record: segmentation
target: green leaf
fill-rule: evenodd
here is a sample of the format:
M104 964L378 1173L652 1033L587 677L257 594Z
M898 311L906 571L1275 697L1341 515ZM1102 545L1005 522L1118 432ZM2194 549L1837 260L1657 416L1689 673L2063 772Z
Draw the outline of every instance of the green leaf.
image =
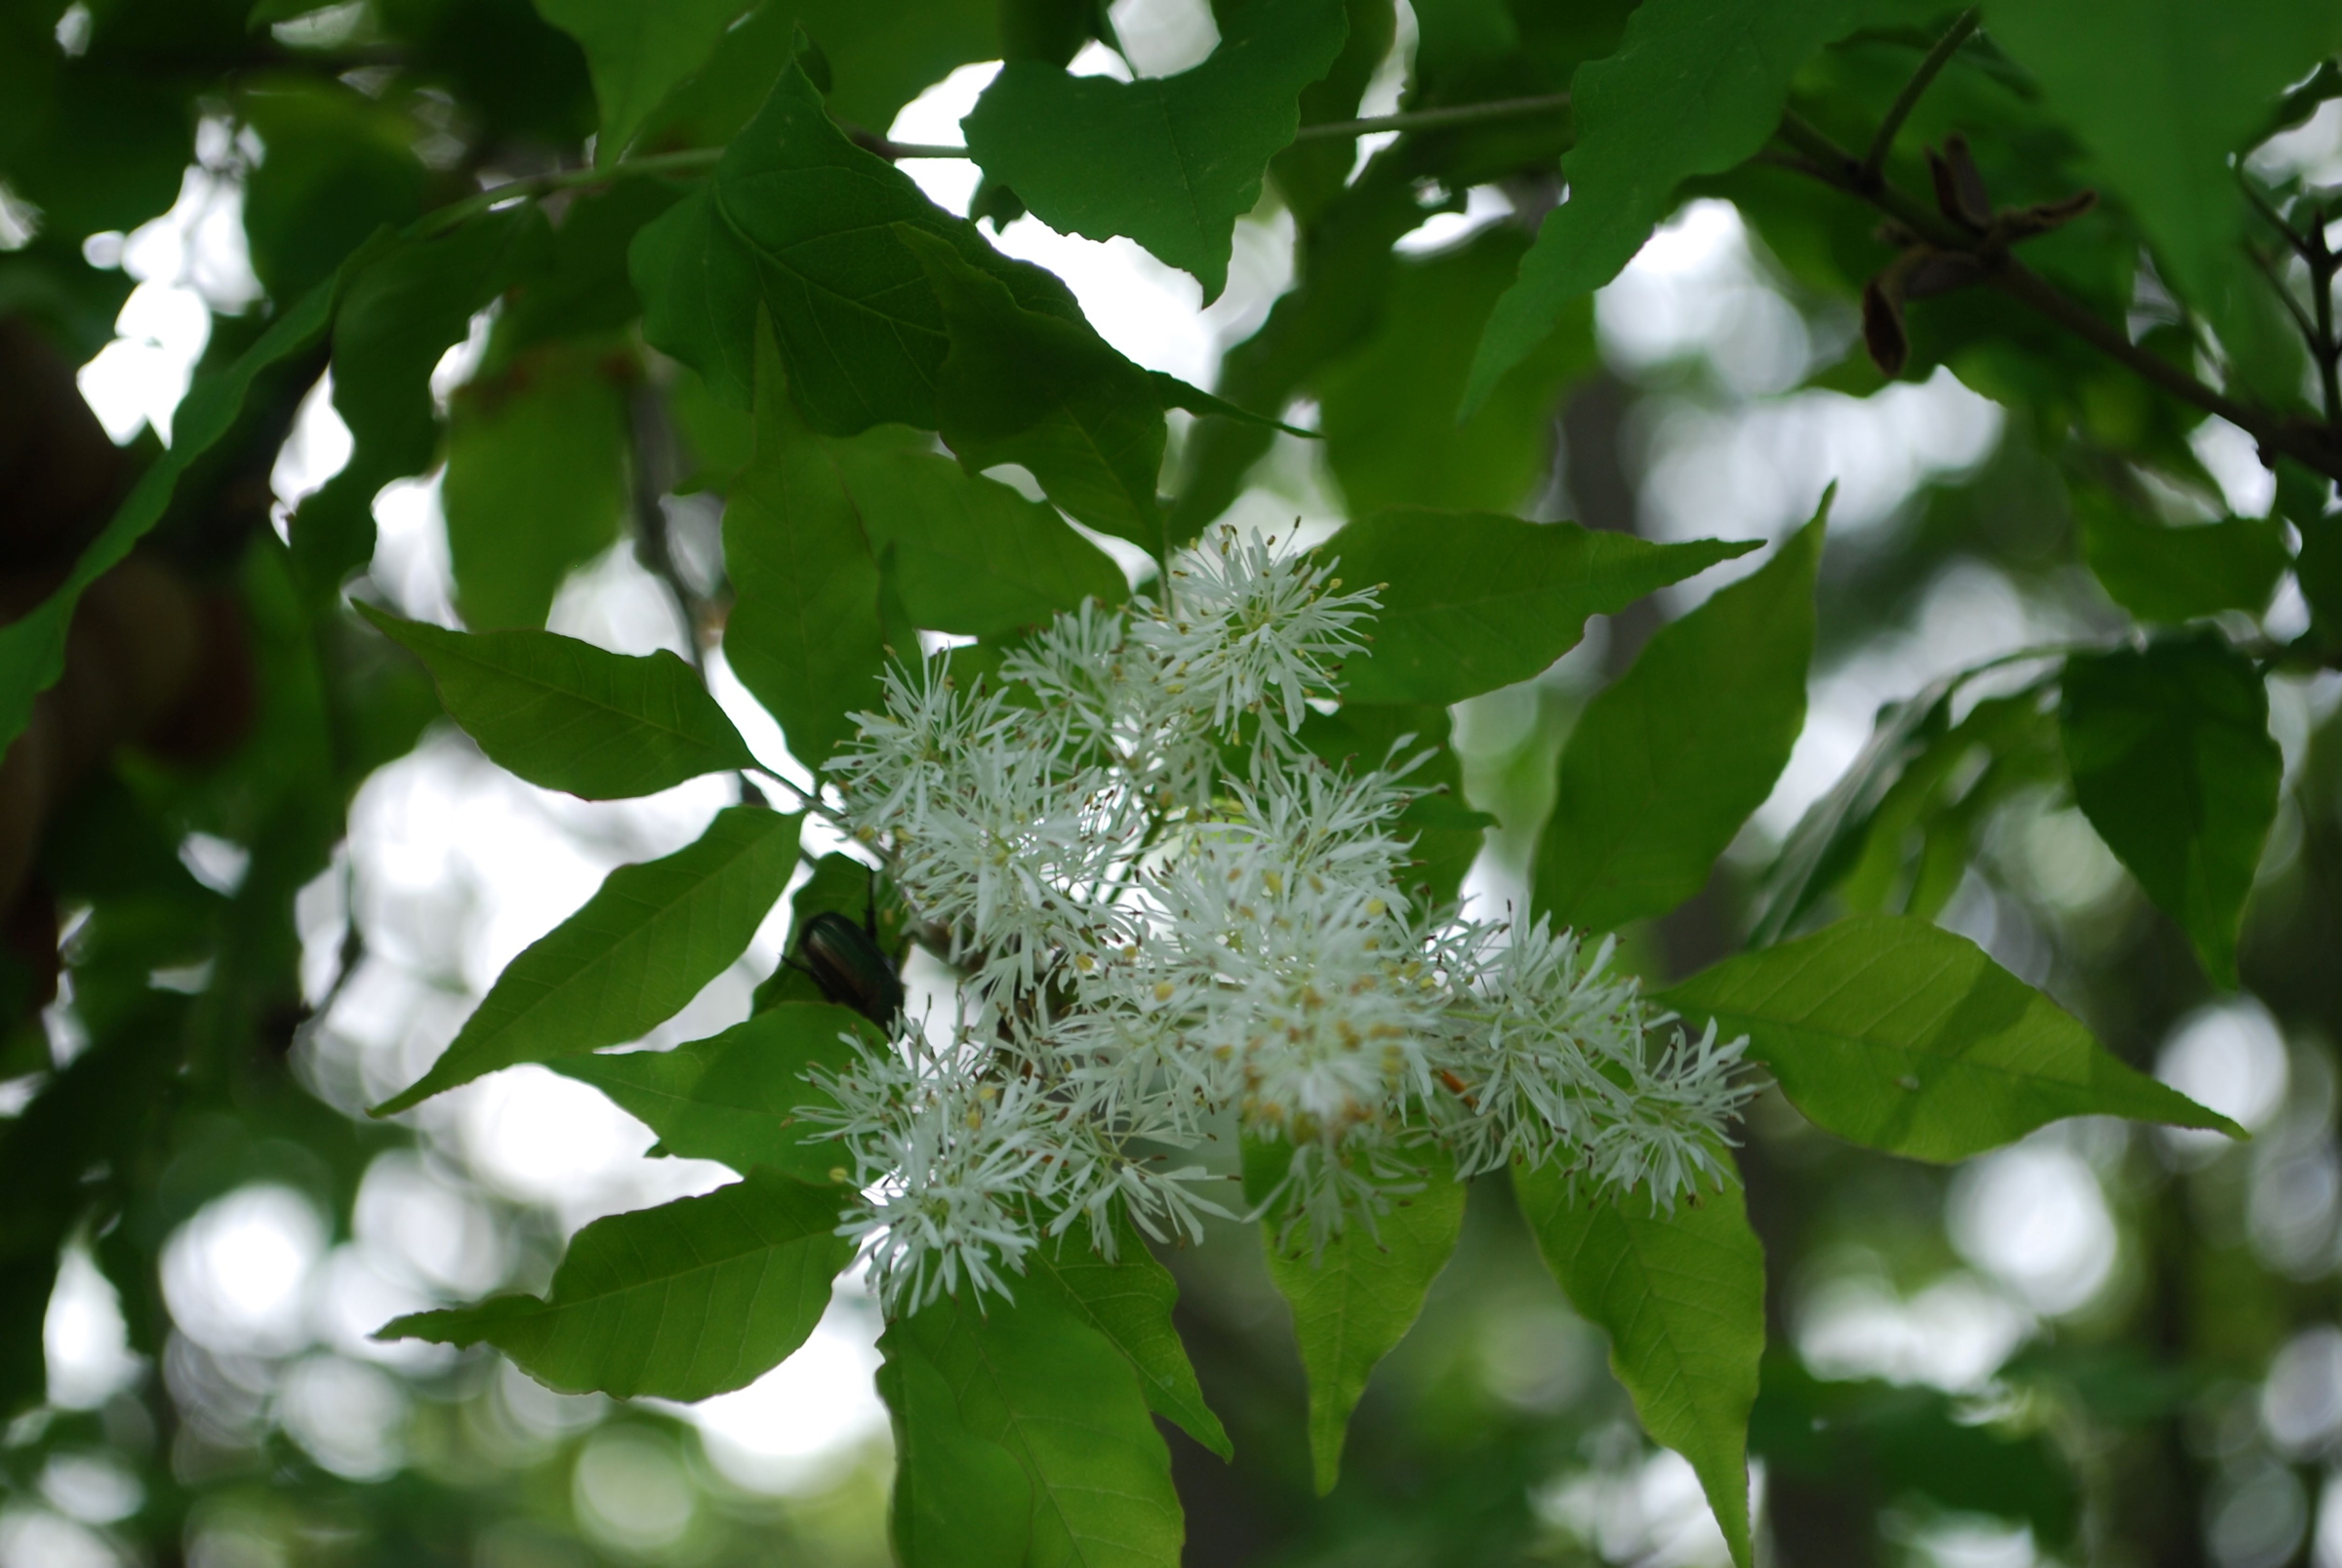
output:
M595 163L607 167L627 149L642 123L674 86L699 69L750 0L663 0L652 6L636 0L535 0L541 16L576 38L586 55L601 115L601 128L595 142Z
M768 334L761 346L755 458L732 482L723 522L726 565L738 597L725 625L724 655L744 684L781 724L792 753L807 766L817 766L853 731L847 713L875 704L888 648L880 613L880 571L856 506L828 452L807 427L788 395L777 352Z
M1544 1259L1581 1315L1601 1328L1611 1341L1611 1369L1630 1394L1647 1433L1690 1461L1737 1565L1753 1562L1748 1506L1747 1430L1765 1341L1763 1257L1737 1186L1678 1202L1672 1215L1645 1212L1632 1197L1616 1202L1584 1192L1552 1168L1514 1170L1514 1191Z
M625 458L628 436L624 399L594 358L574 350L539 352L492 381L462 388L453 400L441 498L459 609L466 624L478 630L543 626L563 578L616 542L627 501Z
M1534 870L1534 907L1562 923L1600 931L1664 913L1696 893L1747 818L1766 798L1791 753L1804 717L1806 673L1814 639L1814 583L1825 533L1819 514L1759 570L1654 634L1626 674L1589 703L1560 756L1555 804L1539 841Z
M1113 560L1070 527L1050 507L930 451L925 437L893 425L851 438L819 438L857 512L873 555L890 561L891 581L917 626L964 635L996 636L1049 621L1056 612L1076 608L1086 596L1112 605L1127 596L1127 582Z
M1100 240L1128 235L1167 263L1189 270L1202 283L1207 303L1225 287L1234 220L1258 204L1268 160L1294 140L1302 90L1325 75L1343 46L1348 28L1342 0L1245 0L1217 8L1222 40L1205 61L1174 76L1123 82L1101 76L1078 76L1035 60L1008 61L962 123L968 146L989 179L1012 187L1030 210L1053 228Z
M1357 349L1327 369L1316 381L1325 455L1353 517L1402 504L1468 510L1513 511L1530 503L1552 468L1555 411L1562 386L1593 367L1595 359L1591 296L1565 309L1561 326L1499 382L1488 402L1459 425L1432 412L1451 409L1463 393L1475 343L1497 298L1511 281L1530 241L1520 230L1505 225L1487 229L1460 249L1423 260L1395 262L1379 328Z
M1087 525L1159 551L1163 532L1155 489L1165 449L1162 386L1106 343L1086 325L1022 306L1000 282L968 265L939 241L907 229L906 242L920 258L949 332L950 345L936 386L937 422L946 441L971 470L1016 462L1026 466L1055 503Z
M2158 642L2145 649L2070 657L2065 665L2060 724L2076 798L2091 824L2155 903L2181 925L2215 984L2232 988L2238 984L2236 953L2242 913L2275 815L2282 770L2281 752L2269 733L2267 691L2253 663L2209 629L2196 635Z
M916 1354L939 1373L965 1435L994 1446L1013 1460L1030 1487L1030 1564L1177 1568L1184 1527L1164 1444L1153 1425L1137 1377L1121 1353L1053 1291L1028 1288L1013 1302L947 1298L890 1326L879 1345L890 1364ZM988 1508L980 1541L996 1540L996 1512ZM924 1470L913 1478L914 1493L931 1484ZM929 1559L941 1565L962 1560L955 1554Z
M710 772L754 766L753 755L700 678L680 658L664 649L645 657L623 656L548 631L460 632L400 619L361 603L358 608L368 621L425 663L448 711L493 761L532 784L598 801L652 794Z
M853 143L826 114L821 96L799 67L790 66L750 124L730 144L707 184L642 230L630 252L630 268L645 307L643 327L649 342L699 371L714 394L737 407L750 407L755 386L758 308L769 312L791 393L811 429L844 435L889 421L937 428L935 381L949 346L943 316L919 259L901 237L904 227L939 236L968 264L1000 280L1021 306L1078 323L1081 312L1063 283L1040 268L1001 257L967 223L935 207L905 173Z
M1528 358L1560 322L1565 306L1615 278L1673 207L1679 183L1695 176L1722 173L1757 151L1778 127L1793 76L1823 44L1853 29L1863 14L1857 0L1822 0L1785 5L1773 0L1645 0L1631 17L1617 54L1580 66L1570 84L1578 141L1562 162L1569 199L1546 219L1513 287L1498 302L1476 351L1461 408L1468 415L1484 403L1505 372Z
M1205 1402L1171 1314L1179 1290L1170 1272L1150 1251L1126 1218L1117 1222L1117 1258L1110 1263L1093 1250L1088 1235L1078 1227L1045 1243L1028 1256L1028 1278L1055 1290L1082 1322L1111 1343L1130 1363L1151 1410L1174 1423L1224 1461L1233 1461L1233 1448L1220 1421Z
M1443 1151L1428 1148L1408 1152L1424 1186L1420 1191L1394 1198L1393 1208L1368 1226L1357 1217L1320 1251L1313 1248L1304 1226L1286 1226L1283 1213L1270 1214L1262 1225L1271 1280L1290 1306L1309 1385L1309 1427L1315 1489L1323 1497L1337 1483L1347 1427L1374 1369L1418 1318L1431 1286L1451 1256L1461 1234L1467 1191ZM1247 1142L1244 1151L1247 1196L1259 1203L1282 1174L1276 1163L1290 1154L1289 1145ZM1280 1239L1280 1227L1295 1232Z
M1656 589L1757 547L1756 542L1699 542L1668 545L1566 523L1539 524L1494 514L1401 507L1353 521L1319 547L1347 584L1382 584L1371 653L1352 656L1344 665L1345 699L1364 703L1452 703L1537 676L1580 641L1588 616L1614 613Z
M798 1117L800 1108L831 1105L828 1096L807 1080L807 1068L817 1065L840 1070L855 1058L843 1035L873 1036L870 1025L849 1009L825 1003L791 1002L771 1008L714 1036L664 1050L567 1057L552 1064L555 1071L594 1086L659 1135L661 1152L677 1157L714 1159L745 1173L761 1165L815 1184L831 1183L833 1170L845 1162L843 1148Z
M2084 554L2093 572L2114 601L2142 621L2176 623L2233 609L2256 615L2266 609L2291 561L2279 519L2233 518L2213 524L2170 527L2137 517L2107 499L2093 498L2080 504Z
M2113 1058L2073 1016L1998 965L1969 940L1911 917L1859 914L1797 942L1729 958L1653 996L1698 1027L1713 1020L1723 1036L1748 1036L1750 1056L1772 1069L1789 1099L1816 1124L1863 1146L1918 1159L1951 1162L2015 1140L2054 1119L2080 1114L2109 1114L2237 1133L2234 1124Z
M950 1381L908 1336L891 1333L881 1344L886 1356L876 1375L877 1387L892 1416L897 1473L890 1505L890 1536L903 1568L1024 1568L1032 1532L1033 1489L1018 1460L1007 1449L968 1430Z
M68 628L81 596L91 583L118 564L163 517L182 479L236 426L258 384L264 387L281 368L297 363L318 345L334 317L337 283L329 279L303 296L224 370L194 384L174 418L174 444L146 469L98 536L82 551L62 583L31 608L0 627L0 746L17 739L30 719L34 700L63 674Z
M2037 78L2046 101L2080 133L2152 240L2167 277L2182 297L2210 313L2232 351L2258 330L2246 317L2264 285L2242 261L2248 216L2229 161L2260 128L2280 94L2342 45L2342 12L2322 0L2239 0L2211 7L2185 0L2141 0L2114 16L2089 0L1995 0L1985 11L1990 37ZM2261 391L2279 399L2298 395L2293 385L2268 385Z
M832 1278L852 1260L853 1243L837 1233L841 1188L812 1186L773 1172L753 1170L741 1182L699 1196L595 1221L577 1232L545 1298L509 1294L469 1307L412 1314L395 1319L375 1335L380 1340L410 1338L459 1346L493 1344L537 1380L561 1391L695 1400L747 1386L794 1351L818 1325L829 1301Z
M1870 740L1830 791L1812 804L1790 834L1758 889L1749 919L1750 945L1764 945L1780 940L1862 855L1873 822L1911 769L1946 732L1951 700L1964 677L1958 674L1937 679L1911 698L1881 705Z
M432 466L439 429L428 380L446 349L464 339L472 315L550 258L549 229L534 203L510 211L481 216L435 239L399 241L369 264L356 266L345 285L333 332L334 404L352 436L348 463L297 509L289 523L298 576L312 594L327 595L371 556L374 541L373 501L383 486Z
M701 838L668 858L616 868L582 908L512 960L439 1060L418 1082L374 1109L377 1116L398 1113L436 1094L510 1065L585 1054L632 1040L678 1011L739 956L787 885L795 865L800 818L752 807L733 807L718 813Z

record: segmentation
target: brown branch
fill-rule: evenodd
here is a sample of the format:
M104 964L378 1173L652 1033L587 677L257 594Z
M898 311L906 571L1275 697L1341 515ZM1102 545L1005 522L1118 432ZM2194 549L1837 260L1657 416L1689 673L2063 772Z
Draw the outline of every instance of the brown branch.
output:
M2171 363L2132 342L2118 326L2103 320L2010 256L2004 241L1957 228L1883 181L1866 181L1861 161L1793 110L1783 116L1780 137L1809 161L1811 176L1874 206L1918 238L1940 251L1968 256L1979 265L1979 279L2060 326L2166 392L2239 426L2253 437L2267 459L2272 454L2287 456L2328 478L2342 480L2342 444L2318 427L2287 421L2226 396Z

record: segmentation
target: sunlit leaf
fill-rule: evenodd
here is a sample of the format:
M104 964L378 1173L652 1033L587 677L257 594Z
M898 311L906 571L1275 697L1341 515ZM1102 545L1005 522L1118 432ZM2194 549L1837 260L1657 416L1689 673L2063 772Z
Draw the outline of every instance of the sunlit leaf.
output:
M1803 723L1807 670L1815 632L1813 588L1825 532L1819 516L1781 544L1767 565L1652 635L1628 672L1590 702L1562 751L1555 803L1539 842L1533 882L1534 907L1558 922L1601 931L1664 913L1701 890L1716 861L1776 783Z
M1348 1426L1373 1371L1419 1317L1427 1293L1456 1248L1463 1223L1467 1188L1454 1178L1452 1162L1438 1149L1421 1149L1410 1156L1422 1183L1420 1190L1396 1197L1390 1211L1368 1222L1353 1215L1344 1232L1316 1248L1306 1223L1298 1223L1280 1205L1263 1220L1270 1278L1290 1306L1309 1386L1309 1432L1315 1487L1320 1496L1331 1491L1338 1480ZM1293 1152L1289 1145L1247 1143L1244 1151L1247 1196L1256 1203L1270 1200Z
M1591 1193L1549 1167L1514 1171L1514 1190L1541 1253L1579 1312L1609 1337L1611 1369L1633 1398L1646 1432L1690 1461L1737 1564L1745 1568L1753 1561L1746 1455L1748 1422L1756 1394L1765 1337L1763 1256L1736 1186L1677 1201L1673 1213L1653 1213L1646 1195Z
M1722 1037L1748 1036L1750 1057L1770 1067L1788 1098L1816 1124L1856 1143L1914 1158L1950 1162L2008 1143L2054 1119L2080 1114L2109 1114L2235 1132L2233 1123L2112 1057L2078 1020L1999 966L1967 939L1909 916L1854 916L1796 942L1735 956L1655 995L1697 1027L1713 1020Z
M1086 1228L1079 1225L1034 1251L1028 1260L1028 1277L1058 1291L1081 1321L1107 1339L1125 1356L1136 1373L1149 1406L1224 1460L1233 1459L1232 1446L1217 1415L1205 1403L1187 1353L1171 1319L1179 1289L1170 1272L1151 1253L1125 1218L1118 1226L1117 1256L1110 1264L1092 1248Z

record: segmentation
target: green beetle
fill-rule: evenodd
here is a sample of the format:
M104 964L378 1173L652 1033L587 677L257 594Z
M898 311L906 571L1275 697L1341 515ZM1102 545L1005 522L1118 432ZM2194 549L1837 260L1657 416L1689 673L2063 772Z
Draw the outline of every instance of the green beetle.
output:
M828 1002L851 1007L883 1027L891 1026L905 1004L906 992L899 975L878 942L873 901L873 909L862 927L835 911L821 911L809 917L799 935L796 954L789 963L813 981Z

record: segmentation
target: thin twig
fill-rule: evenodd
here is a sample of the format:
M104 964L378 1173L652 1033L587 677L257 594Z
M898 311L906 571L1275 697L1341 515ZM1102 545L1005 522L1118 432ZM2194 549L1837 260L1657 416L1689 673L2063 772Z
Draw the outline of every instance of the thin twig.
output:
M424 215L410 230L416 237L429 237L513 200L538 197L557 191L607 183L617 180L645 175L704 173L721 160L723 148L701 148L626 159L605 167L563 170L508 181Z
M2329 478L2342 479L2342 447L2315 431L2229 398L2163 358L2134 344L2120 329L2104 321L2009 255L2003 244L1955 228L1884 181L1866 187L1857 159L1793 110L1785 115L1779 132L1785 141L1812 160L1812 176L1877 207L1919 239L1939 250L1971 256L1980 265L1984 281L2077 336L2160 388L2247 431L2265 451L2288 456Z
M2309 241L2303 234L2293 228L2287 220L2268 201L2240 169L2238 184L2257 211L2284 237L2291 249L2305 261L2313 259Z
M1971 7L1960 15L1922 60L1881 120L1860 168L1864 180L1877 182L1898 133L1925 91L1965 41L1976 31L1980 19L1979 8Z
M1568 92L1403 112L1383 116L1302 126L1295 134L1296 141L1347 138L1383 133L1428 130L1549 114L1568 107L1572 100Z

